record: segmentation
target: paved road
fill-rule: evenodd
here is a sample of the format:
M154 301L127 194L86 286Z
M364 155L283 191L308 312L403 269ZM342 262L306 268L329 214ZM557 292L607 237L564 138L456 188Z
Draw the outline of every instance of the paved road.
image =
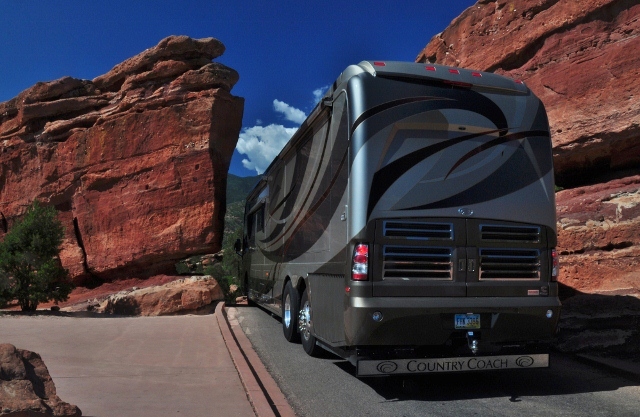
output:
M550 369L422 376L358 379L354 375L354 368L348 363L328 354L326 358L312 358L306 355L300 345L287 343L282 334L280 322L265 311L255 307L238 307L236 314L241 325L262 360L299 416L303 417L384 416L527 416L638 416L640 412L640 384L619 377L577 362L568 356L552 355Z
M214 315L190 316L114 318L110 316L89 318L45 316L23 317L0 316L0 343L10 343L19 348L35 351L41 355L56 385L57 393L62 400L77 405L87 417L228 416L255 416L224 342Z

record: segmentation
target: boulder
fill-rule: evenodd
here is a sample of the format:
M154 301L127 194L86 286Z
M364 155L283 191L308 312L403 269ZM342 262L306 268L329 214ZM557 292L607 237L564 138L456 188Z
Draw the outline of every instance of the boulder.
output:
M0 344L0 416L25 417L48 416L60 417L64 416L75 417L83 415L77 406L66 403L57 396L55 385L46 367L39 354L17 348L10 344Z
M101 303L96 312L113 314L126 315L156 316L163 315L180 314L212 311L215 302L224 300L224 295L216 280L210 276L193 276L188 278L179 279L160 286L154 286L127 291L122 291L109 296L106 300Z
M66 232L60 259L76 284L173 273L174 262L194 255L218 252L221 248L227 172L242 122L243 99L232 95L230 91L239 78L236 71L212 60L224 53L224 45L214 38L194 39L184 36L172 36L91 81L66 77L55 81L39 83L0 105L0 238L19 219L34 198L56 207Z

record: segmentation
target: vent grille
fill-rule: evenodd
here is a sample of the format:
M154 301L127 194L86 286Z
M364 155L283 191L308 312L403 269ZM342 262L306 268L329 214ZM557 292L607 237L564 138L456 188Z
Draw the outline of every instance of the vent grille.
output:
M385 246L383 258L383 278L409 278L449 280L452 280L452 248L425 247L405 246Z
M513 279L536 280L540 280L540 252L536 250L510 249L480 249L480 280L508 280Z
M541 231L540 227L532 226L515 226L493 225L480 225L480 229L481 239L485 241L519 242L539 243Z
M454 236L453 231L453 224L447 223L421 222L415 221L385 221L383 226L384 236L394 238L402 238L414 240L453 240Z

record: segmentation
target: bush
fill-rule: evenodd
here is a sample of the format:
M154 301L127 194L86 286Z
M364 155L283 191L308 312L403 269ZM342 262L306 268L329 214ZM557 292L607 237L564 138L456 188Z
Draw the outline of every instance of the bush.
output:
M239 265L239 258L233 249L235 239L241 236L242 228L231 233L227 233L223 240L223 254L222 261L204 268L204 273L214 277L220 286L224 294L225 302L230 303L234 303L237 297L243 293L238 277Z
M43 207L36 200L28 209L23 219L14 225L0 244L0 305L4 305L15 298L23 311L35 311L39 303L51 301L66 301L73 287L68 277L68 272L62 266L59 259L59 250L64 234L62 225L56 218L56 210L51 207Z

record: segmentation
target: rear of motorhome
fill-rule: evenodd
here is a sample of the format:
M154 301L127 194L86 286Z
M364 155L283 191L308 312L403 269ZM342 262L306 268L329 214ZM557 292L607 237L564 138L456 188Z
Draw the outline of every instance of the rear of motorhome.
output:
M344 71L267 170L246 201L243 239L237 248L243 257L243 277L249 298L282 318L284 336L290 341L300 340L306 352L314 356L322 347L354 363L358 376L547 367L549 358L545 345L555 334L561 306L558 298L555 200L551 140L545 106L524 83L494 74L438 65L367 60Z

